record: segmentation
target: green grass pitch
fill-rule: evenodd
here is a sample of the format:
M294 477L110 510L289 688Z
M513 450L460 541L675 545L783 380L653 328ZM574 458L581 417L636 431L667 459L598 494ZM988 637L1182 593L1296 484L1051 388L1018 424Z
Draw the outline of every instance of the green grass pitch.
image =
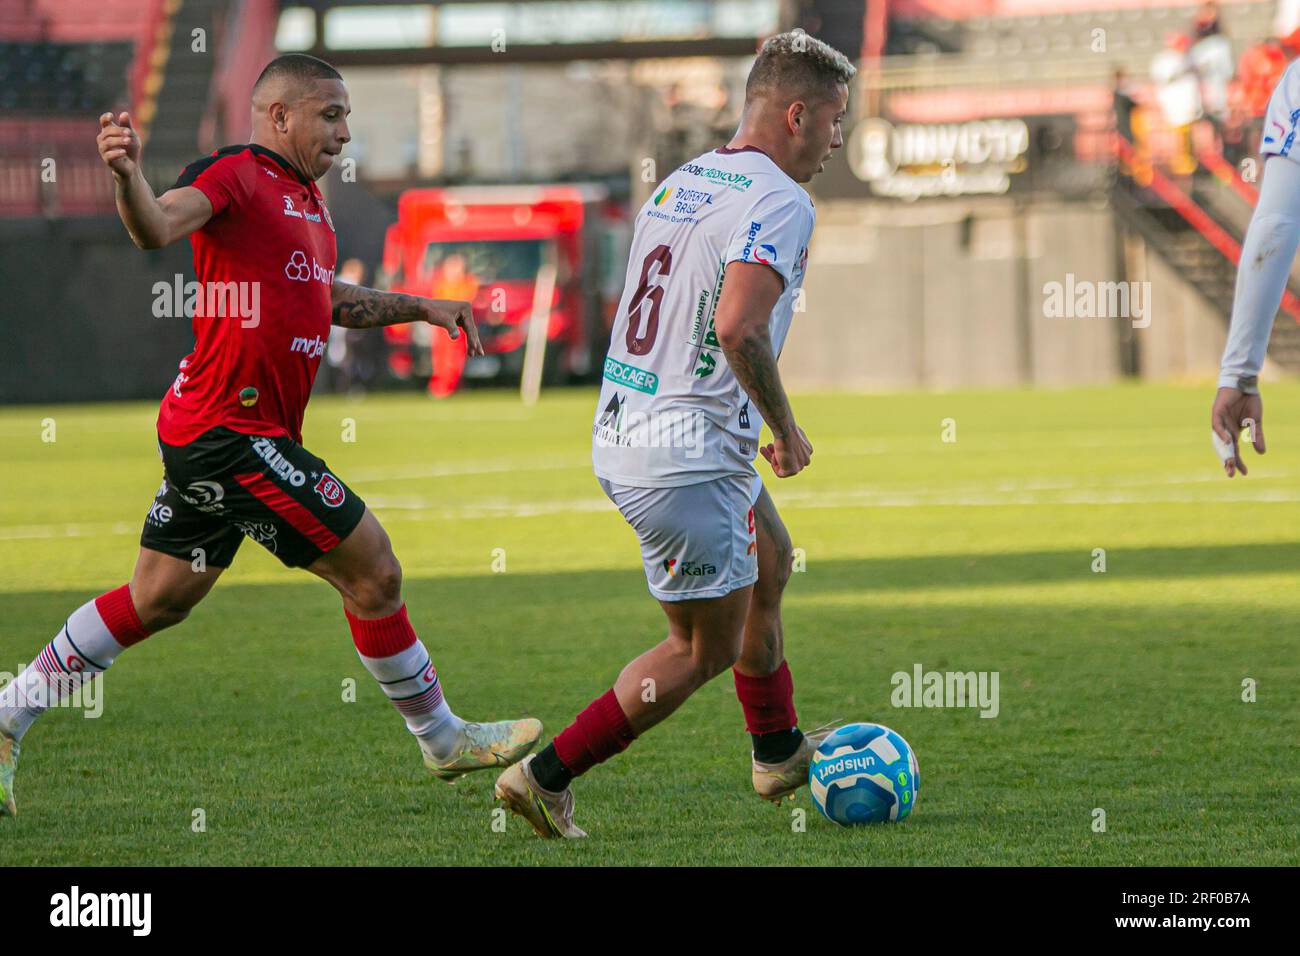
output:
M749 788L748 744L729 675L719 678L624 754L576 783L577 819L592 838L568 844L539 841L519 819L494 828L491 773L446 786L426 776L415 744L356 659L336 594L315 577L286 570L251 542L191 620L128 651L105 677L103 716L53 709L27 735L17 778L19 818L0 820L0 844L6 864L838 864L1300 864L1300 654L1300 385L1266 390L1266 430L1272 449L1244 479L1224 480L1209 445L1209 388L1125 386L1076 390L796 396L795 407L817 450L810 472L769 485L806 563L786 592L787 643L803 725L834 718L880 721L903 733L918 752L923 782L917 810L903 825L840 830L815 813L806 790L781 810L758 800ZM451 706L471 720L536 714L553 734L663 632L662 614L646 592L634 536L602 496L588 467L592 390L551 394L529 411L513 395L476 393L435 404L418 397L320 398L309 408L305 441L369 502L393 536L413 621L438 665ZM161 469L153 444L154 403L11 408L0 411L4 495L0 502L0 671L28 662L76 605L127 579ZM1000 713L986 720L973 709L893 708L891 675L919 664L928 670L999 672ZM1242 701L1245 679L1256 681L1256 702ZM1095 549L1105 549L1105 573L1093 572ZM956 441L943 442L944 419L953 419Z

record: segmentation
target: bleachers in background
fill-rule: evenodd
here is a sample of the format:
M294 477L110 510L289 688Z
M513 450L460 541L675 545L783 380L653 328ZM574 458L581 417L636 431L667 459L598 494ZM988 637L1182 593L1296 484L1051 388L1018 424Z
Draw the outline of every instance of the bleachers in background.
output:
M101 110L121 103L127 95L129 70L134 54L133 44L125 42L58 43L52 42L16 42L0 41L0 115L19 113L51 114Z
M105 111L130 108L137 100L166 0L0 0L0 216L15 218L40 216L53 217L112 214L114 192L95 148L98 115Z
M1167 33L1187 31L1198 3L1152 3L1148 0L968 0L906 0L893 6L888 54L951 53L970 63L1002 64L1032 71L1037 66L1074 62L1081 66L1093 64L1103 73L1120 65L1130 72L1144 74L1153 56L1162 49ZM1271 34L1276 5L1272 0L1229 0L1220 3L1220 20L1238 55L1247 45ZM1103 30L1104 49L1098 49L1097 29Z
M153 19L154 5L148 0L0 0L0 40L17 41L43 41L66 43L117 41L139 42Z

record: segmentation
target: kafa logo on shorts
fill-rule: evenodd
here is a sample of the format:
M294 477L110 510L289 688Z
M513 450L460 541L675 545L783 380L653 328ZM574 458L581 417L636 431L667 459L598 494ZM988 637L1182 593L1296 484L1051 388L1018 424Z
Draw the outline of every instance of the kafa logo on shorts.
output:
M710 576L718 573L715 565L688 560L668 559L662 562L663 569L670 577L683 576L681 577Z
M345 492L341 483L327 472L323 472L313 490L320 496L325 505L331 508L336 508L342 505L345 499Z
M300 470L296 469L292 463L283 457L274 444L271 439L263 437L253 437L253 453L264 460L272 474L294 487L302 487L306 481L306 475Z

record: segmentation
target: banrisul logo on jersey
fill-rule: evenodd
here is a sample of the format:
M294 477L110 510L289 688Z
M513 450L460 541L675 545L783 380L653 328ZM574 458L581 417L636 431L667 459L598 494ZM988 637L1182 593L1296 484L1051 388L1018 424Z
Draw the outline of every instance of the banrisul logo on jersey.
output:
M680 167L682 171L740 192L746 192L753 184L753 180L744 174L691 163Z
M641 392L652 395L657 391L658 383L658 378L656 374L618 361L608 356L605 360L603 377L617 384L623 385Z

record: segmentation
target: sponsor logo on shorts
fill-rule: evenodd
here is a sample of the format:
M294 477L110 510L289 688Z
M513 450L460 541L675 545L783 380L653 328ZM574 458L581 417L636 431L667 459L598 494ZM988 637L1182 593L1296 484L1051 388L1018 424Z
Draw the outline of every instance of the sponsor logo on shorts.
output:
M682 576L682 577L711 576L717 574L717 567L712 564L688 560L668 559L662 562L663 570L671 577Z
M306 482L306 476L304 472L295 468L291 462L284 458L275 446L272 439L264 437L253 437L252 442L253 452L266 463L271 474L294 487L302 487Z
M655 395L658 385L658 376L654 373L618 361L608 356L605 360L603 378L647 394Z
M327 507L336 508L342 505L345 499L345 489L339 481L327 472L324 472L314 487L314 491L318 494Z
M170 521L173 516L173 511L171 507L163 504L156 500L152 505L147 516L147 522L156 526L161 527Z
M273 553L277 551L277 526L271 522L234 522L235 527L253 541L265 547Z
M183 492L178 492L180 497L201 512L210 513L222 511L224 506L221 502L224 496L224 490L218 482L205 480L190 483Z

